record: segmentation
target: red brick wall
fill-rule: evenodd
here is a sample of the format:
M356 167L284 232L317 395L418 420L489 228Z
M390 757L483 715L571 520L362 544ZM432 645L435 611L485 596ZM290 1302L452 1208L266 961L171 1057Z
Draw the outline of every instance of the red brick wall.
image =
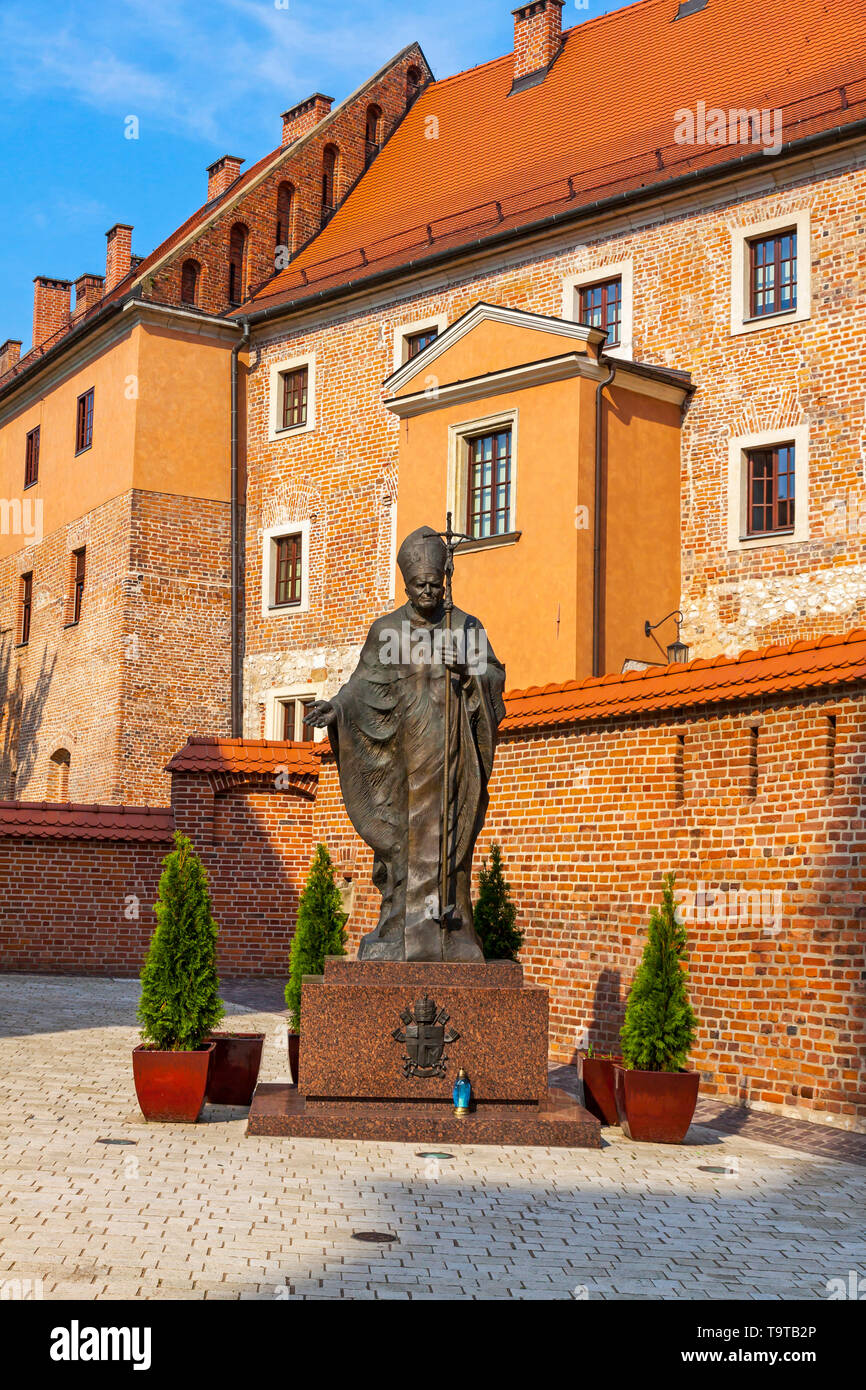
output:
M219 925L219 966L226 975L288 976L288 955L300 896L313 854L313 793L293 786L280 789L274 776L249 780L239 774L219 774L209 780L195 774L174 774L172 800L178 827L191 837L208 869L215 917Z
M838 692L766 706L748 705L671 719L649 717L511 734L500 743L491 788L491 807L476 861L498 839L526 938L522 956L530 980L551 990L551 1055L567 1062L588 1039L599 1049L615 1049L628 989L641 956L650 909L659 899L662 873L674 870L689 940L690 993L700 1024L693 1062L701 1070L703 1093L846 1127L866 1128L866 1091L863 1086L866 853L866 692ZM282 790L276 776L176 774L172 793L176 824L192 838L210 874L222 974L285 976L297 906L315 843L323 839L352 886L350 950L375 922L379 897L370 883L370 853L354 834L342 807L334 763L325 757L316 800L303 778ZM0 836L0 969L132 974L139 970L151 931L162 846L22 839ZM130 894L140 901L139 919L129 919ZM829 739L830 717L835 718L835 747Z
M0 716L2 720L2 796L39 800L49 796L51 754L63 747L71 753L69 793L72 800L96 802L122 798L117 754L122 675L122 589L127 570L130 494L116 498L0 562L0 588L3 636L0 651ZM75 626L67 627L72 552L85 545L87 566L81 621ZM33 572L33 602L29 645L18 646L19 574Z
M529 979L551 990L551 1053L570 1062L585 1029L597 1049L615 1049L628 989L641 955L650 909L659 899L662 872L675 870L690 943L691 996L701 1025L692 1062L701 1070L703 1092L836 1124L866 1126L866 1090L861 1063L866 1034L862 996L866 951L863 790L866 779L866 700L842 698L715 713L685 719L601 724L506 737L497 751L487 822L476 854L476 867L493 839L499 840L526 938L522 955ZM353 943L376 923L378 896L369 884L370 856L352 831L341 805L333 760L325 759L316 810L317 835L354 867ZM836 714L834 785L829 778L827 717ZM757 721L757 795L751 796L752 721ZM677 786L678 735L683 737L682 801Z
M4 835L0 824L0 970L127 976L139 974L155 924L153 911L162 861L172 845L128 840L43 839ZM288 976L288 953L300 894L312 854L312 796L295 787L277 791L273 777L250 784L235 778L180 774L175 779L173 802L176 827L190 836L208 871L215 919L219 925L218 968L226 977L251 975Z
M171 756L192 734L229 735L231 731L230 692L230 513L228 504L212 500L136 491L132 496L128 583L124 592L122 687L116 800L157 805L170 799L171 777L163 770Z
M681 439L681 538L683 637L697 657L851 630L866 621L866 490L862 470L862 346L866 324L866 299L854 293L862 252L857 233L866 185L862 160L851 157L850 168L786 176L784 185L769 192L727 187L694 198L692 206L631 212L628 225L582 228L552 247L498 253L482 268L442 268L434 281L376 289L374 303L335 303L257 335L258 354L249 377L247 552L246 731L258 735L258 705L272 685L302 683L325 666L324 693L336 690L373 619L390 608L387 578L391 562L389 511L398 488L399 421L382 404L382 383L393 369L393 334L398 325L444 317L451 324L480 300L558 317L563 313L563 279L631 259L634 289L634 356L641 361L691 371L697 389L686 414ZM807 423L810 437L809 540L748 550L727 550L728 438ZM731 336L731 229L802 210L811 212L811 318ZM261 616L261 529L300 520L310 520L310 610L305 614ZM314 353L316 358L316 428L288 440L268 438L269 367L275 362ZM808 366L826 358L834 363L831 373ZM543 466L543 461L524 459L521 468ZM544 685L550 674L540 667L536 680Z
M230 732L229 590L229 508L225 502L138 491L123 494L0 563L0 796L38 800L50 796L51 755L61 746L70 752L69 798L74 801L164 805L171 791L165 764L189 734ZM85 545L87 565L81 622L69 628L70 554ZM29 645L16 647L20 573L33 571L33 607Z

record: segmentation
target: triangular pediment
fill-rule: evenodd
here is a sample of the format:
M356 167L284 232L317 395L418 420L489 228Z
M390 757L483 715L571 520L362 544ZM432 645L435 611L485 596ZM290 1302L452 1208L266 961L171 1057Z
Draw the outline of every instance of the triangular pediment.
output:
M569 321L481 302L446 329L420 353L395 371L384 383L386 397L392 399L408 396L425 389L432 375L440 386L479 378L525 365L576 353L595 355L606 337L602 331Z

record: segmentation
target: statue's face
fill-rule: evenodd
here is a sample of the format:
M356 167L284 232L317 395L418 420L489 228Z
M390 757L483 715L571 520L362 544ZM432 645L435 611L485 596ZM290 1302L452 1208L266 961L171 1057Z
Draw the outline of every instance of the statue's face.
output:
M411 575L406 582L406 592L414 608L424 617L432 617L440 607L444 593L444 575L433 567L423 567Z

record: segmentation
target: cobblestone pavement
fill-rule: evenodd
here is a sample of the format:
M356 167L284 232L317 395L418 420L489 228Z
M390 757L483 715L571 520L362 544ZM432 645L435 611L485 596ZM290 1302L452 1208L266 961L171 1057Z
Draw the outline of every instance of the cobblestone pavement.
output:
M0 975L0 1280L39 1280L45 1298L284 1298L747 1299L827 1298L827 1280L866 1273L863 1223L866 1171L861 1167L694 1125L684 1147L637 1145L608 1129L602 1151L457 1146L448 1160L418 1157L415 1145L245 1138L245 1112L210 1106L198 1126L146 1125L137 1108L131 1070L137 985L134 981ZM228 1013L267 1033L262 1079L288 1079L282 1017L234 1004ZM352 1239L360 1229L392 1233L397 1239L381 1246Z

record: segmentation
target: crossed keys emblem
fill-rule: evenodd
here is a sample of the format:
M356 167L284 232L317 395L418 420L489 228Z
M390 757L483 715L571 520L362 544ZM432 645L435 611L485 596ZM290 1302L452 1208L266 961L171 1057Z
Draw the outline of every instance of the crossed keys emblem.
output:
M393 1030L392 1036L395 1040L405 1044L406 1054L403 1059L403 1076L426 1078L444 1076L448 1061L443 1050L461 1036L452 1028L446 1027L450 1016L444 1008L437 1008L435 1002L426 994L417 1000L411 1010L407 1007L402 1010L400 1016L405 1028Z

